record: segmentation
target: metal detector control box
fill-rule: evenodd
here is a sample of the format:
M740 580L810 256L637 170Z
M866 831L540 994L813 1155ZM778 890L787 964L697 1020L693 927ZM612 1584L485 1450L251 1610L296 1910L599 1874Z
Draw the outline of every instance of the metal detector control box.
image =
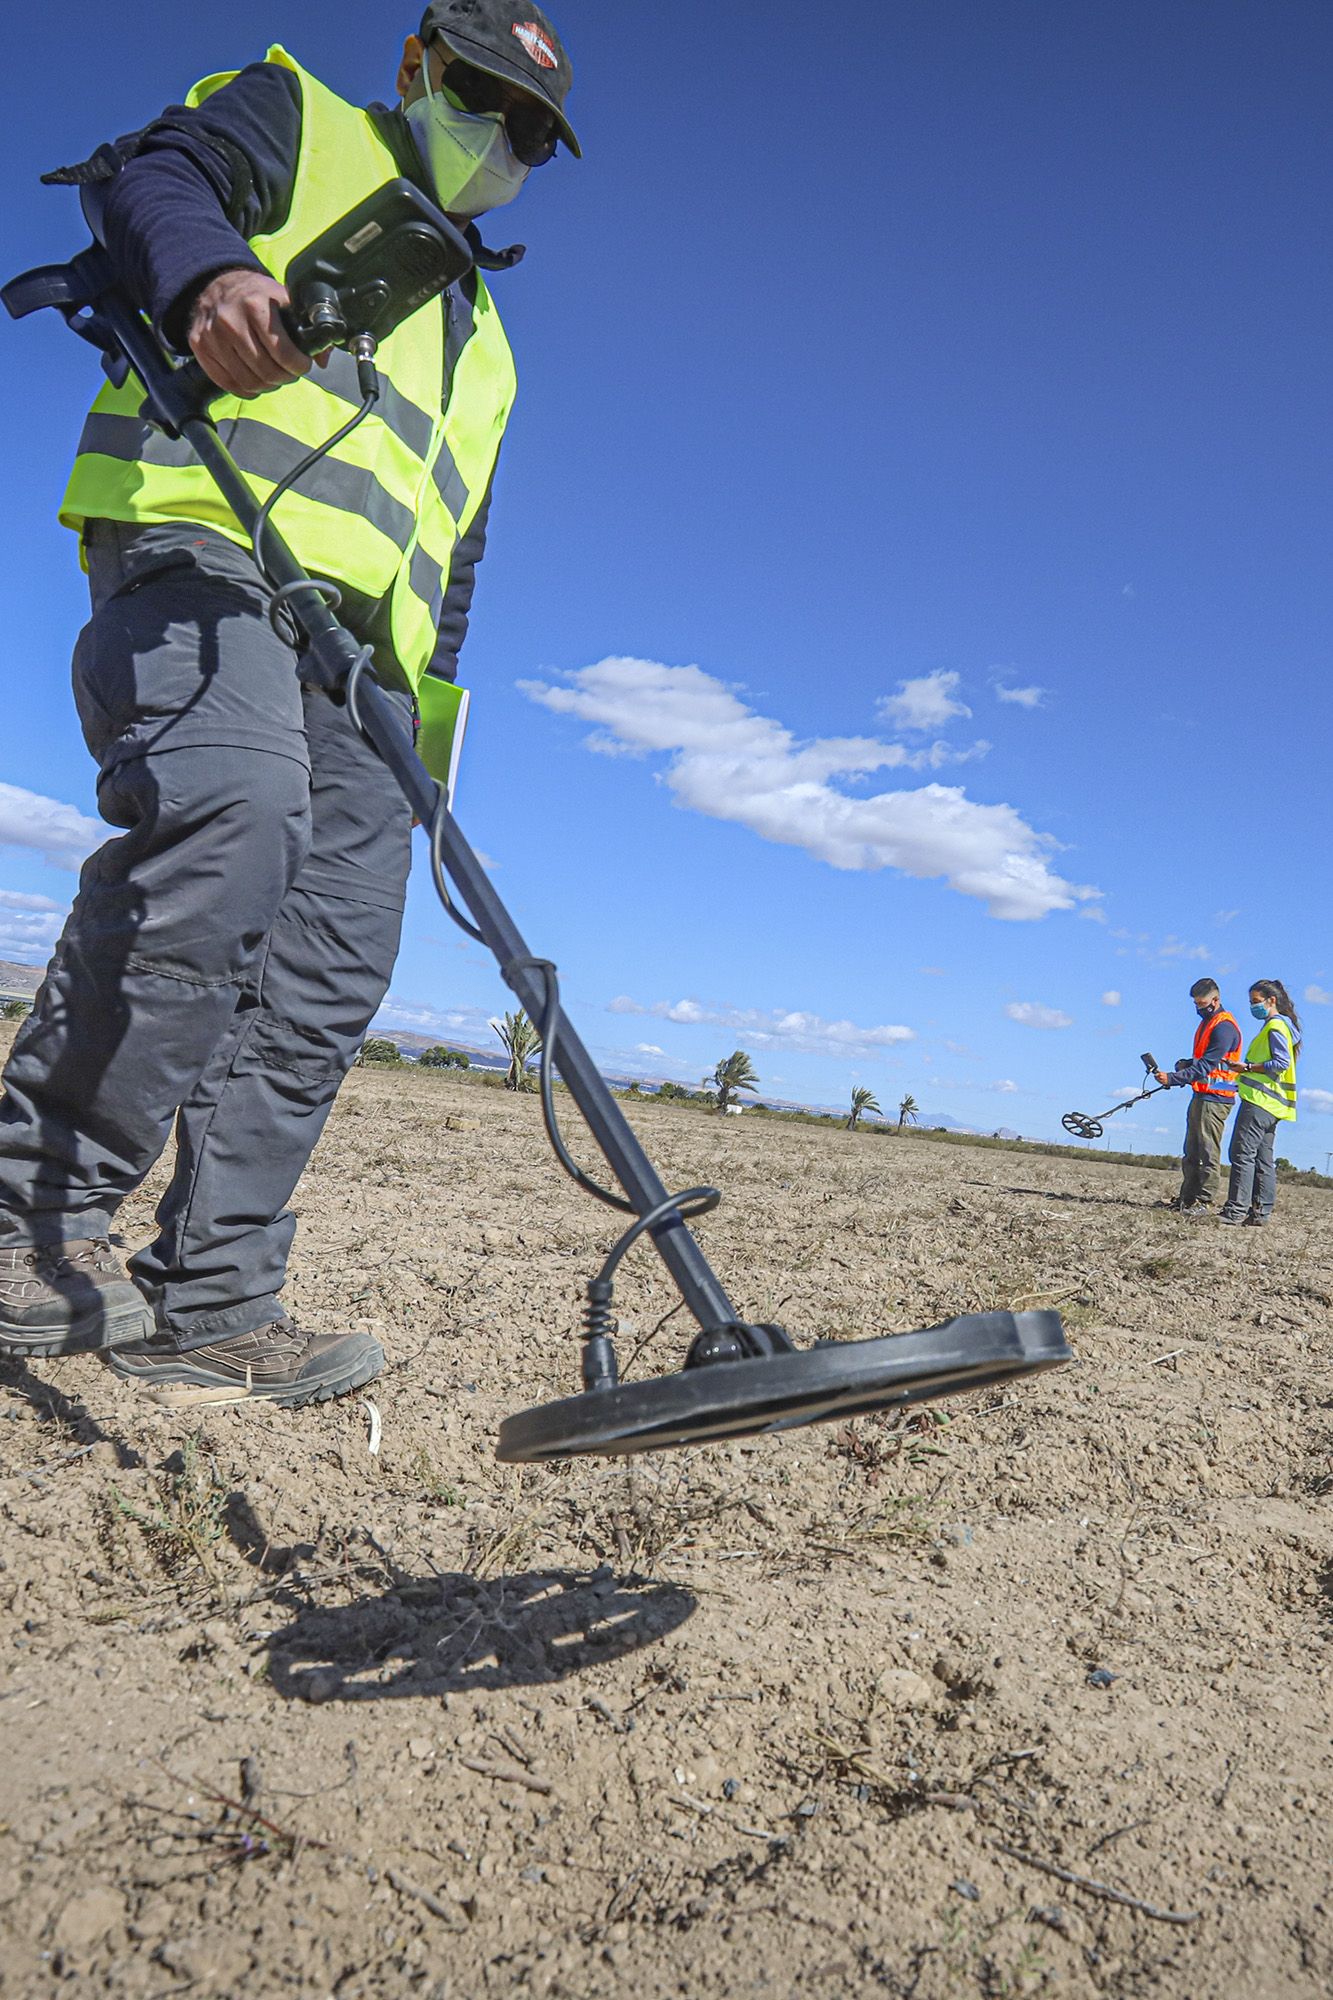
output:
M292 301L288 322L296 344L311 354L364 334L380 342L410 315L437 298L472 267L472 252L460 231L409 180L397 179L376 190L292 260L284 276Z

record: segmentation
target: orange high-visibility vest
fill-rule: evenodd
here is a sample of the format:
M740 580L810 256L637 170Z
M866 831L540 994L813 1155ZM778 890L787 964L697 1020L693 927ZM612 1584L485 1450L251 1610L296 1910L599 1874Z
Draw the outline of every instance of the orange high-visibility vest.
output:
M1231 1062L1239 1060L1239 1051L1208 1073L1207 1077L1194 1082L1192 1088L1196 1093L1211 1095L1231 1102L1237 1095L1237 1080L1229 1066ZM1223 1008L1201 1021L1194 1037L1193 1054L1195 1061L1201 1058L1214 1029L1219 1023L1228 1022L1237 1029L1238 1039L1243 1039L1234 1016Z

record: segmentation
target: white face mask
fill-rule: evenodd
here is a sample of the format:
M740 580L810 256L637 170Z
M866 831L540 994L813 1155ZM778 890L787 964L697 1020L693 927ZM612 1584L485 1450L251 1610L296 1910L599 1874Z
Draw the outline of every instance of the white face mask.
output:
M471 218L506 205L518 194L530 170L514 158L500 113L472 113L456 107L445 93L432 88L429 55L425 56L422 73L426 94L405 107L405 114L432 179L440 206L448 213Z

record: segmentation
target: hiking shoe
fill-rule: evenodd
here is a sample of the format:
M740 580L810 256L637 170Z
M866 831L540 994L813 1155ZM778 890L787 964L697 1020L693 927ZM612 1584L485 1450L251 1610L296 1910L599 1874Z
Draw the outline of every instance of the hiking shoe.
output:
M1179 1212L1182 1206L1181 1200L1179 1196L1168 1198L1163 1198L1153 1201L1150 1205L1153 1209Z
M1189 1204L1182 1204L1178 1211L1182 1218L1193 1220L1202 1220L1213 1214L1212 1204L1208 1202L1197 1201Z
M1248 1216L1239 1212L1231 1211L1224 1207L1219 1211L1218 1218L1219 1222L1233 1226L1238 1226L1249 1220Z
M1268 1218L1252 1212L1243 1217L1243 1226L1258 1227L1266 1226Z
M106 1359L115 1374L173 1400L195 1404L227 1404L250 1400L265 1400L289 1408L346 1394L375 1378L385 1363L379 1342L363 1333L324 1334L304 1331L284 1318L259 1329L181 1351L170 1336L159 1334L113 1350Z
M142 1339L154 1327L152 1312L105 1237L45 1245L0 1245L0 1353L18 1358L43 1358L96 1350Z

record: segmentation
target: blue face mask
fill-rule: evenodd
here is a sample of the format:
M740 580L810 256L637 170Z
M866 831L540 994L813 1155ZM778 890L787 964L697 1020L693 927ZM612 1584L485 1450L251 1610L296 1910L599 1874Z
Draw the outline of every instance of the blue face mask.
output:
M1261 1003L1252 1001L1249 1009L1253 1017L1259 1020L1264 1020L1268 1018L1268 1009Z

